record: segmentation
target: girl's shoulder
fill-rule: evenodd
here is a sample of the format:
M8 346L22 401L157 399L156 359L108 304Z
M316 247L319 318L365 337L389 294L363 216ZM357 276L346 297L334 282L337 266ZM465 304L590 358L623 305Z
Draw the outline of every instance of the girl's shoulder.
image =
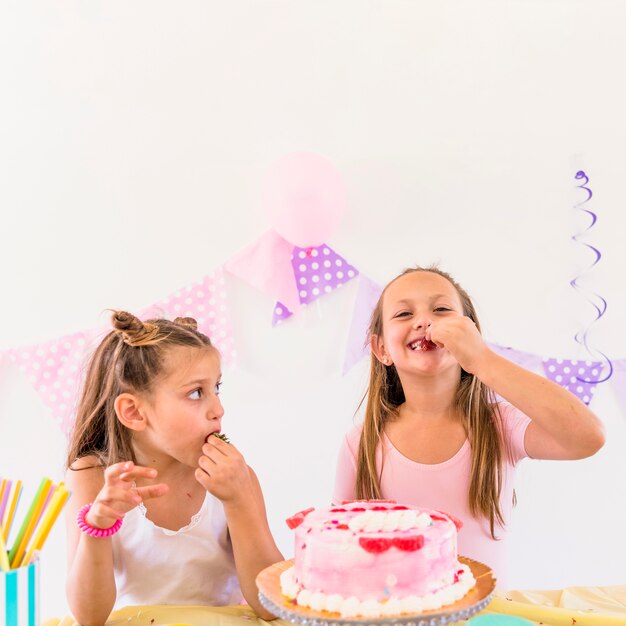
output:
M363 428L363 422L358 422L360 423L355 424L346 432L344 436L344 440L350 447L357 446L359 442Z
M68 471L80 471L92 469L99 469L100 471L104 471L104 467L100 459L95 455L89 455L84 457L78 458L73 461L68 468Z
M89 455L77 459L68 466L65 477L65 481L70 489L73 490L80 487L84 487L99 490L104 482L104 467L100 458L94 455Z

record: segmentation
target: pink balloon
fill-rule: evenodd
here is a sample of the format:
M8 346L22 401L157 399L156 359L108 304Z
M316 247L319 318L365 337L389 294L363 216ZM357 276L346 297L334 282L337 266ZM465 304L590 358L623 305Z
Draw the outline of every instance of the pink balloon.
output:
M277 161L270 169L263 190L263 203L271 222L273 229L286 240L299 247L310 247L324 244L337 227L346 209L346 192L342 178L329 161L317 154L305 152L294 152L286 155Z

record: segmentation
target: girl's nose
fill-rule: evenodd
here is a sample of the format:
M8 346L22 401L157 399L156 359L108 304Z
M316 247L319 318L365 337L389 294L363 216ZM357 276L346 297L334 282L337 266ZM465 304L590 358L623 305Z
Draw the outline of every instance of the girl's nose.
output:
M426 331L426 330L431 324L430 320L425 316L416 316L413 321L412 326L413 329Z
M210 419L221 419L224 414L224 409L221 402L219 396L215 396L215 400L210 409Z

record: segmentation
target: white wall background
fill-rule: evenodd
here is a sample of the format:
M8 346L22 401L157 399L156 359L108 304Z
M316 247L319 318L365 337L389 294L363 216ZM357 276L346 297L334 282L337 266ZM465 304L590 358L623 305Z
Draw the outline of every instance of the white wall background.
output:
M541 355L584 359L572 336L594 317L592 308L567 283L590 263L590 256L569 238L587 224L572 206L584 198L575 192L574 172L587 170L598 220L588 239L604 253L600 264L585 274L587 285L607 298L608 312L589 334L593 344L615 358L626 358L624 268L626 138L624 73L626 4L604 0L428 2L398 0L171 2L103 2L4 0L0 5L0 271L1 275L0 350L50 339L105 323L107 307L138 310L215 269L271 226L259 205L259 186L270 163L289 151L308 150L330 158L347 182L350 210L329 244L365 274L382 284L409 264L439 261L476 299L487 339ZM270 326L272 301L234 278L229 279L240 364L224 376L225 430L245 453L264 485L272 528L284 553L291 557L291 535L282 520L297 510L329 502L340 436L349 428L366 381L366 362L340 375L356 286L351 284L273 330ZM573 463L525 462L519 476L512 549L516 573L510 587L537 588L624 583L626 509L624 503L626 416L609 385L601 385L592 406L606 424L607 445L594 459ZM65 440L23 375L5 364L0 370L0 475L23 479L33 491L43 474L60 480ZM45 547L42 578L43 616L64 615L64 530L59 523Z

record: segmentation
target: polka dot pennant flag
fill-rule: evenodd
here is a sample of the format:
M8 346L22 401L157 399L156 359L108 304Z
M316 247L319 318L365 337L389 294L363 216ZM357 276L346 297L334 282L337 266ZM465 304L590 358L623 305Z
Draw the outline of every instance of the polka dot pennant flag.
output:
M178 317L192 317L197 321L199 330L208 336L220 352L225 363L232 365L236 362L236 355L231 317L225 287L224 273L221 267L196 282L179 290L148 308L139 315L142 319L155 316L162 316L168 319L174 319Z
M602 362L583 361L549 358L543 360L543 366L546 377L552 381L557 383L564 387L574 394L588 406L595 391L596 385L602 374L603 366Z
M359 271L326 245L322 245L308 248L294 247L292 252L291 261L294 277L298 290L299 301L302 305L306 305L331 292L359 275ZM289 317L293 314L283 303L277 302L274 308L272 326Z
M86 357L87 333L80 332L40 344L9 350L9 357L27 377L47 407L51 410L54 420L65 434L69 434L74 418Z

